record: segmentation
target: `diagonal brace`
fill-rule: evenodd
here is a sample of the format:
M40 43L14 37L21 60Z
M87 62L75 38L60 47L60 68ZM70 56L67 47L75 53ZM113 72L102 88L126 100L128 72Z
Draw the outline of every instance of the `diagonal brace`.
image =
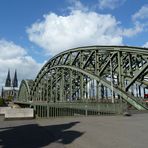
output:
M129 88L139 77L148 67L148 62L147 65L146 63L138 73L137 71L137 73L126 87L125 89L127 92Z
M83 64L83 69L86 67L93 54L96 52L94 51L93 50L87 59L84 65Z
M67 64L66 63L70 55L69 53L66 57L66 58L63 64Z
M99 75L101 75L110 63L110 59L109 59L104 66L99 73ZM110 56L111 59L115 57L114 56L118 53L113 53L111 57Z
M73 59L72 65L75 64L76 61L79 56L80 52L78 52L74 60Z

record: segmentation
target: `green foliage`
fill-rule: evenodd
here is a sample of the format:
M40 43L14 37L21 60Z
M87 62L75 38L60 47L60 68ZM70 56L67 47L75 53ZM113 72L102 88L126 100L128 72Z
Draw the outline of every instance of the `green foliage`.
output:
M0 99L0 106L3 106L4 105L4 101L1 97Z
M8 96L7 99L7 101L12 101L13 97L14 96Z

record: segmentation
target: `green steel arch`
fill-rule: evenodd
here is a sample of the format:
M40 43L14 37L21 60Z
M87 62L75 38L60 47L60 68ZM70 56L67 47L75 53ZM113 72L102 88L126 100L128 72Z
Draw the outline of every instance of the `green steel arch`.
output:
M123 100L127 102L139 110L143 110L147 109L147 107L143 100L145 92L147 88L147 72L148 62L147 64L148 56L147 49L143 48L123 46L91 46L89 47L81 47L68 50L61 53L55 56L48 61L43 67L38 74L34 82L34 84L31 90L31 100L36 102L40 101L55 102L74 102L78 101L87 102L97 102L104 101L119 102Z
M21 82L18 94L18 101L22 101L25 102L29 101L30 96L30 92L31 88L33 85L33 80L22 80L22 82Z
M78 108L78 109L88 107L89 110L93 110L95 108L99 108L102 106L106 107L119 104L122 109L125 105L140 110L147 110L148 108L145 102L145 97L148 92L148 49L144 48L124 46L89 46L85 47L81 47L68 50L60 53L49 60L41 69L33 83L32 87L27 87L28 82L23 81L20 88L19 95L19 101L25 100L33 103L31 104L37 106L36 110L42 110L47 111L46 114L50 114L55 106L63 107ZM78 106L78 103L85 105ZM52 105L50 110L48 106ZM39 112L40 116L41 115L40 111ZM47 104L47 108L45 107Z

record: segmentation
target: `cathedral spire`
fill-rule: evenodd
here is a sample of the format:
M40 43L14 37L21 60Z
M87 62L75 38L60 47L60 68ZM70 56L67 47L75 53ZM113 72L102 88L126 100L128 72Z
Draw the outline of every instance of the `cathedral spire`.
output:
M11 81L10 74L10 70L8 70L7 79L6 77L5 87L11 87Z
M17 73L16 69L15 72L13 82L13 87L18 87L18 86Z

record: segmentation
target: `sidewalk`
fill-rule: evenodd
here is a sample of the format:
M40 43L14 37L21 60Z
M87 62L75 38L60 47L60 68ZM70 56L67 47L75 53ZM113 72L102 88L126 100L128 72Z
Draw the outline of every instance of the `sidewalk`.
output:
M56 118L48 119L28 120L4 121L0 120L0 147L7 148L37 148L43 148L41 147L48 148L116 148L146 148L148 144L148 139L147 141L148 134L148 130L147 126L148 120L148 114L147 113L143 114L135 114L131 117L117 116L82 117Z

